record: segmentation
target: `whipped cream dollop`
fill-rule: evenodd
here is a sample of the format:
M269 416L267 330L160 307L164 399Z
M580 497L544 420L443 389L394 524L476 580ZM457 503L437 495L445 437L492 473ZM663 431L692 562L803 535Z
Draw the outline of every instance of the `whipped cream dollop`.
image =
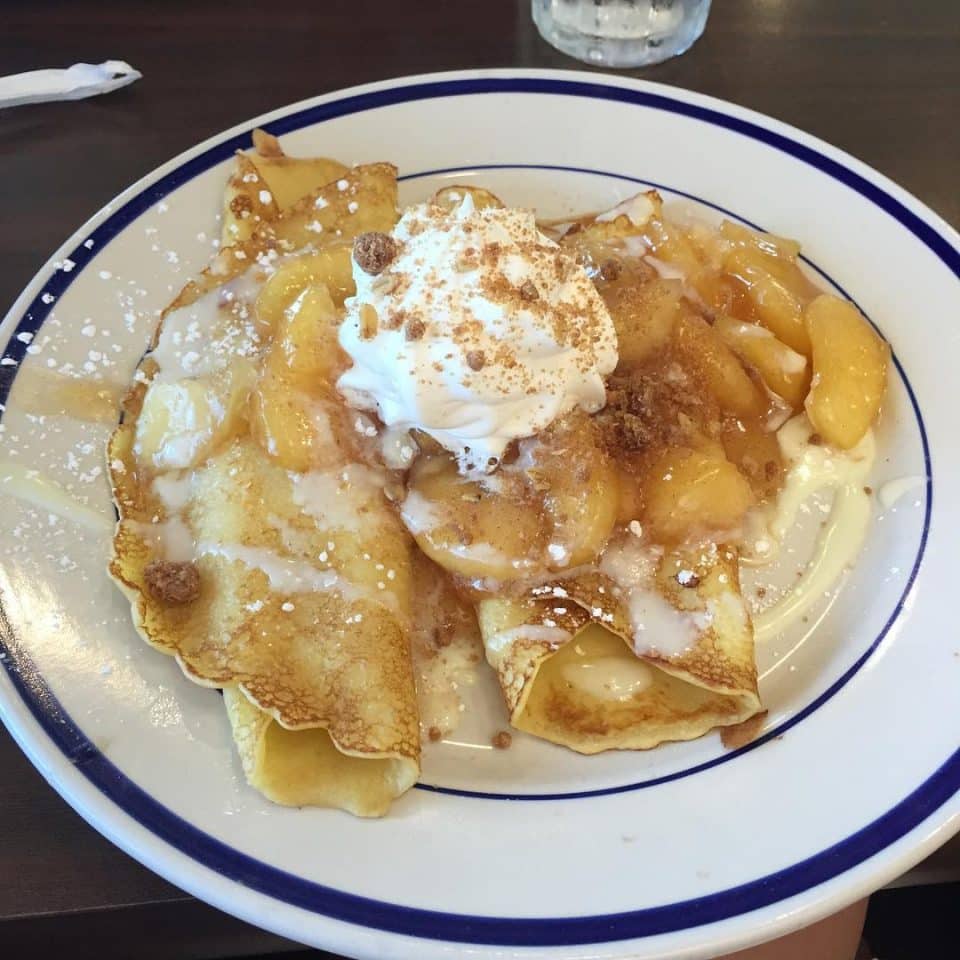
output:
M373 275L353 260L356 296L349 300L338 338L354 364L337 381L340 391L352 406L376 412L387 427L423 430L456 455L462 470L486 470L495 466L512 440L533 435L576 407L593 413L605 405L604 377L612 372L618 360L616 333L608 311L582 266L537 228L532 210L477 207L468 193L453 211L432 203L409 207L393 231L388 264L375 263Z

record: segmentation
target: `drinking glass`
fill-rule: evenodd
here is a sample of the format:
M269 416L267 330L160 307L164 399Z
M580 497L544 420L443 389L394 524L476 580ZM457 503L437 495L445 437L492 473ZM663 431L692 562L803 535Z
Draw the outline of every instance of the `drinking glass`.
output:
M542 37L562 52L588 63L612 67L637 67L657 63L686 51L703 32L710 8L710 0L531 0L533 18Z

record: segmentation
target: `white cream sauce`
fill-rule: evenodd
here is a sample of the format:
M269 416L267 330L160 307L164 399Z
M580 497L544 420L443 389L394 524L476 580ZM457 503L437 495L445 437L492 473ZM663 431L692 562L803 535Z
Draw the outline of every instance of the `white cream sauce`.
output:
M260 286L252 282L253 270L202 296L192 304L172 311L163 320L158 341L150 355L160 368L155 378L159 382L207 375L223 369L239 356L252 356L260 348L260 338L254 319L254 301Z
M600 560L600 571L612 580L620 592L618 599L626 605L632 628L632 645L638 655L657 655L668 659L682 655L696 644L699 632L706 625L703 621L704 611L697 615L677 609L656 589L655 576L663 550L645 545L637 538L631 535L608 546Z
M458 604L450 591L443 590L442 573L431 583L424 596L417 595L411 646L419 707L421 734L425 741L446 736L457 730L464 710L464 691L475 683L478 665L483 658L483 647L473 610Z
M315 533L314 529L304 529L291 523L285 518L274 513L268 513L265 517L266 523L280 535L284 548L290 554L309 557L316 545ZM325 563L329 558L329 551L324 550L323 555L316 557Z
M151 545L153 555L172 562L185 562L195 559L196 547L193 533L185 521L180 516L174 516L166 520L149 523L134 521L126 521L125 525L133 528L145 542Z
M335 470L325 471L317 470L302 474L290 472L293 502L314 519L321 530L340 529L356 533L369 529L383 498L382 489L385 478L380 473L360 464L350 464Z
M727 629L741 634L748 629L749 621L746 605L741 594L732 590L724 593L719 598L711 598L707 602L705 611L690 614L704 629L711 624L718 624L717 629Z
M779 367L786 374L800 374L806 369L807 363L806 357L781 343L778 352ZM774 333L756 323L745 323L737 324L736 329L737 333L742 336L770 341L775 339Z
M487 542L478 541L468 544L454 544L444 548L451 554L461 559L492 567L503 566L509 563L518 568L524 566L525 562L517 559L511 560L501 551L493 545Z
M809 439L814 432L807 417L801 414L787 422L777 433L784 461L789 465L782 490L773 508L762 519L767 531L746 546L745 563L762 563L773 559L807 500L816 493L826 490L833 491L832 506L811 558L797 583L776 603L753 617L755 641L761 643L783 632L796 622L832 587L857 556L864 540L871 515L871 498L864 488L875 458L875 441L871 430L852 450L841 451L822 444L810 444Z
M410 491L402 502L400 511L403 522L409 531L414 535L426 532L442 525L444 518L432 503L416 491Z
M477 662L474 642L462 634L456 636L448 647L444 648L431 657L414 659L415 679L417 688L421 736L428 739L434 738L438 732L442 736L447 736L455 731L459 725L464 708L463 691L474 684L476 677Z
M698 615L682 612L675 607L658 591L652 588L644 590L633 588L629 594L628 607L633 632L633 648L638 655L646 654L670 658L679 657L686 653L696 644L699 632L710 624L709 614Z
M339 448L329 411L321 402L310 402L308 398L297 397L298 402L308 413L314 429L314 445L317 455L322 451L328 451L333 455ZM271 436L269 442L273 453L277 452L274 438Z
M155 476L153 480L153 488L154 492L167 511L171 513L179 513L189 504L192 494L192 485L193 475L192 471L173 471Z
M229 562L239 562L252 570L259 570L267 576L272 589L280 593L291 594L313 592L338 592L347 602L364 600L378 604L394 612L398 612L399 606L393 592L386 590L374 592L347 580L335 570L319 568L304 560L285 557L269 548L249 546L240 544L225 544L203 541L196 545L196 556L217 556Z
M644 261L650 265L656 272L661 279L668 280L676 280L681 281L684 285L685 294L687 289L686 284L687 277L686 272L675 266L657 258L651 254L648 253L643 256Z

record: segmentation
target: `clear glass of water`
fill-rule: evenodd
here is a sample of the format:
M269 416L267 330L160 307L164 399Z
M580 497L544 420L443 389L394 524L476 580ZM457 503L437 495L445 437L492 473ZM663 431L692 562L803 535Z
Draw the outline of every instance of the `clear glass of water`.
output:
M685 52L703 33L712 0L531 0L533 18L542 37L560 51L591 64L613 67L638 67L657 63Z

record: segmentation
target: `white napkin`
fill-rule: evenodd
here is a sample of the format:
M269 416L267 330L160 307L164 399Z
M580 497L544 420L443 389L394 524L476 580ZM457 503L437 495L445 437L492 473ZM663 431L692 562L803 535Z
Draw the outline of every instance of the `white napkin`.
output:
M48 101L80 99L110 92L132 83L141 77L141 73L123 61L110 60L100 64L77 63L66 69L47 69L0 77L0 108Z

